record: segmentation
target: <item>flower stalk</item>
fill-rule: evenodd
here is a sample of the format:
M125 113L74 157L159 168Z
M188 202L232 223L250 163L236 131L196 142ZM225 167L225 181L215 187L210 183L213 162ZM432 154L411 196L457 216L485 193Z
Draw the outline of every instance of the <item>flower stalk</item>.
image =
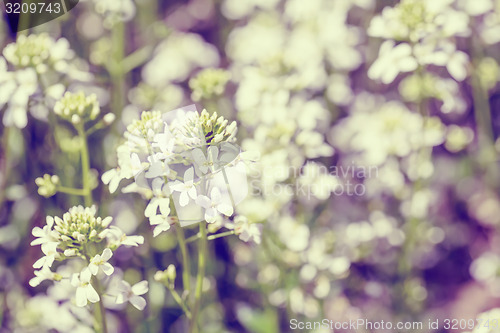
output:
M197 320L198 318L200 308L203 289L203 282L205 275L207 244L207 234L206 225L203 221L200 224L200 240L199 244L198 265L198 269L196 283L195 297L193 309L192 314L192 318L190 324L190 333L199 333Z

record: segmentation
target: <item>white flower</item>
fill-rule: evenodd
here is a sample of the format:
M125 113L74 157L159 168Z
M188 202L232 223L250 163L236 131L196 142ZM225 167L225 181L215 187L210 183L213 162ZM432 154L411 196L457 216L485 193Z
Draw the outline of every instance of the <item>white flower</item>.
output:
M170 229L170 218L165 216L157 215L150 218L150 224L155 227L153 234L154 237L158 236L160 233L166 231Z
M109 189L110 193L114 193L118 187L120 182L122 179L119 169L112 169L103 173L101 177L103 183L107 185L109 185Z
M33 264L33 268L37 269L42 267L51 267L55 259L55 258L58 254L57 250L58 242L45 242L47 243L43 243L41 247L42 251L45 255L45 256L39 259Z
M453 78L458 81L463 81L467 76L467 67L469 60L468 56L466 53L459 51L455 51L450 57L447 63L446 67L448 71Z
M217 146L209 146L207 152L207 157L200 148L197 148L192 151L192 156L194 161L194 165L198 174L201 172L201 174L205 174L210 171L214 172L214 166L217 160L219 152Z
M48 266L43 266L41 270L35 271L34 270L35 277L31 279L30 280L29 282L30 286L35 287L45 280L52 280L56 279L56 273L52 272Z
M38 237L30 243L32 246L46 243L51 242L57 242L59 239L59 234L57 231L53 230L52 229L54 222L54 218L50 216L46 216L46 224L43 228L37 227L33 228L32 232L33 236Z
M235 217L235 232L239 237L242 241L247 242L252 241L257 244L261 244L261 232L262 226L254 223L250 223L246 217L240 216Z
M161 161L162 156L163 157L161 153L158 153L152 156L148 156L148 161L150 165L145 175L146 178L152 178L170 176L171 172L171 170L168 165L168 160Z
M476 16L484 14L493 9L494 5L492 0L463 0L461 4L466 12L472 16Z
M149 203L145 210L145 216L151 219L156 217L159 208L161 216L167 217L170 213L170 206L169 189L162 179L158 178L153 180L152 187L154 196Z
M159 133L155 135L152 144L151 144L153 148L157 148L160 149L163 158L167 158L171 156L173 153L175 145L175 138L172 133L169 129L167 123L165 123L164 126L164 133Z
M83 307L87 305L88 301L95 303L99 301L100 299L99 295L91 284L90 282L92 275L89 268L84 268L80 274L73 274L71 281L72 285L77 288L76 291L76 306Z
M131 236L127 236L121 229L116 226L112 226L102 232L98 235L102 238L108 238L108 246L114 246L118 247L122 245L129 246L133 246L135 247L139 245L144 243L144 237L135 235Z
M209 223L214 222L219 212L227 216L233 215L233 207L227 203L223 202L223 198L220 191L218 187L214 187L211 191L210 198L206 197L208 196L201 195L196 199L196 203L204 208L205 208L205 220Z
M194 170L191 166L191 168L187 169L184 175L183 182L176 180L171 184L170 183L170 188L174 191L180 192L179 202L182 207L185 207L189 202L189 198L196 200L197 194L196 188L193 181L194 177Z
M113 254L111 250L107 248L103 251L102 255L96 255L92 258L90 263L88 267L90 271L93 275L97 275L98 274L100 268L107 276L111 275L114 271L114 267L109 263L108 262L110 258L111 258Z
M132 286L126 281L121 281L119 288L119 293L116 299L116 304L122 304L128 301L136 308L139 310L143 310L146 305L146 300L140 296L148 292L148 281L144 280Z
M8 106L4 114L3 123L6 127L14 125L18 128L24 128L27 124L27 114L29 98L37 91L38 85L36 72L31 67L26 69L21 69L13 73L13 77L10 82L6 82L4 85L0 84L1 89L3 90L1 94L4 96L8 96ZM5 99L0 97L1 100Z
M410 45L406 43L402 43L396 46L393 41L386 41L381 46L377 60L372 65L368 71L369 78L376 80L380 79L383 83L388 84L394 81L394 80L400 72L409 72L415 70L418 66L417 62L412 55L412 50Z

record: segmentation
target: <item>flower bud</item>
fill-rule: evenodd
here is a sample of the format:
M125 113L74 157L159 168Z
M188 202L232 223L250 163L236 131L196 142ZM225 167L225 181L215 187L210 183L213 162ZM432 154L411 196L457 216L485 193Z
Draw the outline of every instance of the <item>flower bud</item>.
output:
M57 186L59 185L59 181L60 181L58 176L54 175L45 174L42 179L42 177L40 177L36 178L35 182L38 187L38 192L40 195L48 198L56 194L57 192Z
M99 115L100 111L99 104L97 100L97 96L94 94L87 96L82 92L76 93L66 92L62 98L54 105L54 111L57 115L66 120L71 122L75 125L85 122L93 120Z

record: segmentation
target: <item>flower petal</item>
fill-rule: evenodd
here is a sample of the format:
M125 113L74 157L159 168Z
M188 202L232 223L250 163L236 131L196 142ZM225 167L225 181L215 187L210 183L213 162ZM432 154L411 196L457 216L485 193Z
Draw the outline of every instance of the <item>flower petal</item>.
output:
M144 298L139 296L132 296L129 301L134 307L141 311L145 308L146 304L146 302Z
M132 286L132 290L133 294L137 295L141 295L145 294L149 290L148 285L148 281L144 280L140 282L139 282Z

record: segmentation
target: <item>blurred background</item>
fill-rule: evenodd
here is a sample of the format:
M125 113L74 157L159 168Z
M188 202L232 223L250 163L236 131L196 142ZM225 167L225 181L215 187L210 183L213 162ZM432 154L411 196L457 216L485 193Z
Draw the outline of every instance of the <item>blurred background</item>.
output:
M145 311L123 306L108 311L109 332L184 332L183 314L166 288L152 278L155 272L181 263L176 233L166 232L155 238L144 212L148 201L139 193L110 192L100 176L117 165L117 147L124 142L124 129L145 110L169 111L193 103L211 113L215 112L238 124L237 143L255 158L248 165L250 194L235 210L261 229L248 241L235 236L211 240L201 315L202 332L332 332L331 328L291 330L291 319L309 323L327 318L340 323L361 318L381 322L424 322L424 331L449 332L451 328L426 329L427 320L461 319L496 318L497 327L466 326L459 331L500 332L500 256L500 199L499 195L500 109L499 72L500 0L200 0L182 1L138 0L83 0L68 13L52 21L16 34L9 30L4 15L0 24L0 45L4 53L0 65L0 306L1 332L86 332L88 317L64 304L59 291L46 281L34 289L27 284L33 276L33 264L42 254L38 247L30 247L32 227L44 225L46 215L61 216L69 207L83 203L80 197L59 193L49 197L39 196L35 178L56 174L67 187L81 187L79 160L81 144L70 125L56 118L52 106L64 90L97 94L102 114L113 113L117 120L89 137L90 161L96 188L92 193L102 216L110 216L125 233L145 236L144 245L116 252L113 265L133 283L148 279L150 287ZM394 330L362 329L358 332L390 332ZM36 75L27 75L26 68L33 68ZM23 40L18 36L40 36Z

